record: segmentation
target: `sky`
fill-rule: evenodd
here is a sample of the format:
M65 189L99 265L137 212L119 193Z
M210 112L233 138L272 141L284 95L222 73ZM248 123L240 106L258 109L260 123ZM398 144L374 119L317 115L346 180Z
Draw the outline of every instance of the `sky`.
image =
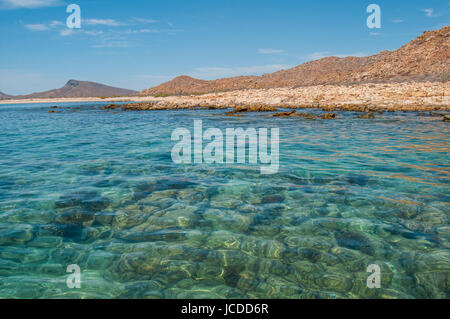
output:
M92 81L130 89L143 90L167 81L179 75L188 75L203 79L213 79L238 75L258 75L292 67L325 56L366 56L385 50L395 50L426 31L438 29L450 24L450 0L444 0L317 0L313 1L293 0L134 0L120 1L98 0L0 0L0 91L9 94L26 94L61 87L70 79ZM66 22L70 14L65 11L69 4L77 4L81 9L81 29L69 29ZM381 28L370 29L367 25L367 7L371 4L378 4L381 10Z

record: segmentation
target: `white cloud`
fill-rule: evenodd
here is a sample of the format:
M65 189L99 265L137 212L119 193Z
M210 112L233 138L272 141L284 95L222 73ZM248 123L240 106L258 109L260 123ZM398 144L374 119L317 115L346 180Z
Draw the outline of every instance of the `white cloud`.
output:
M138 23L145 24L155 23L159 21L152 19L138 18L134 17L133 20L134 21Z
M336 57L340 58L351 57L364 57L369 55L368 53L364 52L357 52L346 54L334 54L330 51L325 51L321 52L315 52L301 58L309 61L318 60L327 57Z
M131 20L119 22L119 21L112 19L98 19L100 18L84 19L83 22L87 25L93 25L114 26L126 26L142 24L146 24L157 23L158 21L153 19L137 18L135 17L131 19Z
M124 41L115 41L111 42L105 43L93 45L90 47L95 48L126 48L130 46L128 42Z
M257 51L261 54L281 54L285 52L282 50L267 48L262 48L264 49L260 49Z
M24 8L31 9L45 7L49 7L61 5L63 4L63 2L59 0L0 0L0 9L19 9Z
M69 36L74 34L76 32L72 29L64 29L59 32L60 36Z
M405 21L402 19L395 19L391 21L394 23L401 23Z
M427 17L433 17L434 13L434 9L432 8L426 8L428 9L424 9L421 11L425 12Z
M83 33L87 35L96 36L102 35L105 33L101 30L95 30L91 31L84 31Z
M160 30L150 29L139 29L135 30L129 29L128 30L120 32L120 33L125 34L133 34L150 33L158 33L162 32Z
M27 24L29 25L25 25L25 29L26 28L32 31L46 31L50 29L44 24Z
M435 13L434 9L432 8L428 8L426 9L422 9L422 13L423 11L427 17L439 17L443 15L441 14Z
M42 23L38 24L30 24L24 25L25 28L32 31L46 31L60 26L64 26L66 25L62 22L54 20L47 24Z
M62 22L54 20L47 24L30 24L23 26L27 29L33 31L50 31L48 30L56 31L59 35L64 37L72 35L76 33L79 34L83 34L91 36L99 36L104 34L105 32L101 30L92 30L76 29L72 29L66 28L66 25Z
M289 66L280 64L274 64L270 65L251 66L237 67L206 67L196 68L194 72L190 75L198 78L210 79L214 79L224 77L229 77L243 75L257 75L265 73L269 73L277 71L283 69L289 68Z
M121 24L115 20L113 19L84 19L82 22L87 25L96 25L113 26L120 26Z
M53 27L62 26L66 24L64 23L62 23L64 22L53 20L55 21L51 21L49 24L49 26L53 28Z

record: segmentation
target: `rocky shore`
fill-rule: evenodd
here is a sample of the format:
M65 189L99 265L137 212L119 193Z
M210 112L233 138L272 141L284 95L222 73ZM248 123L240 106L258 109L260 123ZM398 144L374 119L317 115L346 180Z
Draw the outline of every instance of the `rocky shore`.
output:
M86 102L104 102L113 103L103 108L108 109L140 110L193 109L198 108L221 109L234 109L228 115L238 115L244 112L272 112L282 108L298 109L321 108L327 112L341 111L372 112L407 111L450 111L450 83L434 82L407 82L401 83L347 85L324 85L295 88L281 88L241 90L218 93L212 93L201 95L186 95L161 97L147 96L119 97L102 99L98 98L79 98L8 100L0 101L0 104L45 103ZM115 103L128 103L126 104L113 104Z
M274 111L278 108L290 108L294 109L321 108L325 111L352 111L367 112L390 111L429 111L450 110L450 83L428 82L421 83L411 82L409 83L367 84L340 86L336 85L325 85L296 88L284 88L241 90L221 93L213 93L201 95L132 98L129 102L140 102L123 105L108 105L108 109L121 108L128 110L152 110L175 109L186 109L199 107L215 109L228 108L234 108L234 113L257 111Z

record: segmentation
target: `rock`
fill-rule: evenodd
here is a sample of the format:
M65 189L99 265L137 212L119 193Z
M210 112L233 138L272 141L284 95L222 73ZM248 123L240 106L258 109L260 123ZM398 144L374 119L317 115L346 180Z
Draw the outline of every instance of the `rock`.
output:
M264 196L261 200L261 204L276 203L280 203L284 201L286 199L282 196L278 195L266 195L268 196Z
M353 286L353 283L351 278L344 275L338 274L317 274L313 276L313 281L316 286L321 290L343 292L347 292L351 290Z
M62 196L55 204L55 209L74 208L72 207L82 208L87 211L94 212L102 211L104 209L109 206L110 202L109 200L101 196L97 192L87 191L79 191Z
M450 115L446 115L443 117L443 121L446 122L450 122Z
M76 223L71 223L65 224L57 222L53 223L45 226L45 230L57 236L59 236L67 238L80 239L82 235L84 227L82 224Z
M240 274L244 271L245 267L241 264L237 264L239 265L233 265L227 266L225 267L223 275L222 275L227 286L232 287L237 287L238 283L240 279Z
M234 113L235 112L230 111L225 113L226 116L235 117L242 117L242 115Z
M320 117L323 119L336 119L337 117L338 116L334 113L327 113L323 115Z
M368 255L373 256L375 252L375 250L369 239L359 233L348 231L350 232L336 232L335 237L339 246L355 250L358 250Z
M250 108L246 106L236 106L234 109L234 113L247 112L248 112Z
M59 237L43 236L39 236L41 237L37 237L32 241L27 244L29 247L46 248L56 248L62 245L62 239Z
M59 216L58 216L56 220L58 223L65 224L73 223L76 224L82 224L86 222L89 222L94 220L95 216L92 212L87 211L78 209L70 209L66 211L65 211Z
M280 113L276 113L271 115L271 116L276 117L288 117L295 113L295 110L292 110L292 111Z
M0 245L23 244L28 242L32 240L35 235L35 231L31 225L19 225L9 228L4 231L0 231Z
M369 113L365 113L358 115L359 120L360 119L374 119L375 117L374 113L372 112L367 112Z
M234 111L235 113L244 112L271 112L276 111L278 110L274 107L265 105L257 105L245 106L239 105L241 106L236 106L234 107Z
M117 109L122 107L121 105L115 104L110 104L104 107L101 108L103 109L112 110Z

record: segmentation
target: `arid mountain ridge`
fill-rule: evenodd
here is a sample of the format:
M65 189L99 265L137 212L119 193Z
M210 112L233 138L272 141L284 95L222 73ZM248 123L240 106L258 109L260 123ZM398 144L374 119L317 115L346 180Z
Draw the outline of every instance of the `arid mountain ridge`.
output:
M3 99L13 98L11 97L13 96L5 94L2 92L0 92L0 100Z
M138 93L137 91L113 87L93 82L72 80L69 80L62 88L26 95L10 96L0 92L0 99L26 99L49 98L60 98L83 97L103 97L126 96L134 95Z
M210 93L246 89L261 89L283 87L298 87L320 85L342 85L368 83L383 83L413 81L440 81L450 70L450 26L445 26L439 30L426 32L417 38L395 51L383 51L372 56L364 57L328 57L302 64L293 68L259 76L241 76L208 81L196 79L188 76L181 76L161 85L143 91L141 95L177 95Z
M240 76L207 81L193 78L188 76L181 76L155 87L142 91L139 95L152 96L202 94L248 89L292 88L322 85L342 85L372 83L408 82L415 81L419 82L448 80L450 72L450 26L445 26L439 30L426 32L417 38L395 51L383 51L372 56L364 57L328 57L302 64L293 68L259 76ZM139 92L86 81L69 80L62 88L26 95L13 96L0 92L0 99L80 98L87 97L110 97L135 95Z

